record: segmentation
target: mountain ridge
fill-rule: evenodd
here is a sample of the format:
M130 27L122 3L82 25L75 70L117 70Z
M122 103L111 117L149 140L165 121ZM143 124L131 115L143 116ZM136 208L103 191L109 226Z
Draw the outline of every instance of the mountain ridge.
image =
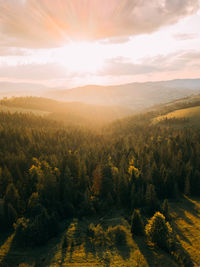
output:
M106 86L92 84L79 87L75 87L70 89L61 87L57 88L48 88L41 84L25 83L18 83L0 82L0 98L15 96L35 96L51 98L57 100L67 102L82 102L82 103L102 106L119 106L131 109L135 112L140 112L147 108L151 108L155 105L167 103L174 100L198 94L200 93L200 79L177 79L165 81L147 82L141 83L137 82L125 84Z
M76 101L85 103L89 104L108 105L112 105L125 106L134 110L135 111L140 111L146 108L148 108L157 104L165 103L181 98L200 93L200 79L175 79L177 80L165 81L154 82L138 83L130 83L122 85L103 86L97 85L88 85L80 87L76 87L71 89L58 89L49 91L49 96L56 99L68 102Z

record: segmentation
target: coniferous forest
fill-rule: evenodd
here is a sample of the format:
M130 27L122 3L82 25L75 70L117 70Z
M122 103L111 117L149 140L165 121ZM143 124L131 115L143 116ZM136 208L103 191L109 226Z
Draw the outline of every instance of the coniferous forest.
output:
M146 236L147 242L151 242L171 255L180 266L193 266L191 259L181 246L179 241L175 238L174 229L170 226L171 222L168 202L178 202L185 197L200 198L200 133L197 128L169 127L167 122L155 125L147 123L151 113L120 120L98 129L92 129L86 126L74 126L31 114L9 113L2 113L0 115L0 188L1 232L14 232L14 241L18 246L32 248L45 245L62 231L61 226L62 222L69 222L75 218L82 220L92 218L101 218L115 212L122 212L123 216L131 226L132 235ZM123 237L122 230L119 225L119 229L115 229L116 243L122 242ZM95 227L88 229L88 234L94 237L97 230Z
M118 0L0 0L0 267L183 267L200 267L200 70L200 0L154 0L148 1Z

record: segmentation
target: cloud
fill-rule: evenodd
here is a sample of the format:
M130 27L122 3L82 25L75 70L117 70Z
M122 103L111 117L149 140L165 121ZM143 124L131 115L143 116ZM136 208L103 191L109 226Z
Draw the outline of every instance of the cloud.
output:
M16 79L38 80L36 81L62 79L68 77L74 78L73 77L75 74L70 73L61 66L57 64L53 63L48 63L44 64L24 64L13 66L5 64L0 65L0 78L9 79Z
M200 51L179 51L179 52L169 54L164 56L160 55L153 57L143 58L137 63L131 62L128 58L120 57L114 58L107 60L103 69L94 74L89 73L72 72L64 66L54 63L39 64L39 63L22 64L14 66L8 65L4 63L0 65L0 79L12 80L28 80L36 82L44 82L48 81L49 86L53 86L53 84L62 80L68 83L72 83L81 80L80 84L85 82L87 75L89 75L90 79L95 76L101 80L109 76L111 80L119 79L127 76L132 77L132 81L134 77L146 77L152 75L166 78L161 74L170 73L169 77L176 77L175 73L185 73L185 77L189 76L193 73L199 73L200 65Z
M200 51L181 51L183 52L178 52L172 53L166 56L158 56L152 59L152 60L150 63L150 64L155 66L156 65L160 71L178 71L186 69L189 71L187 72L191 71L198 66L199 69L200 67Z
M3 47L0 46L0 57L2 56L6 57L4 56L24 56L29 55L28 51L24 49L20 48L12 47L1 46Z
M34 0L0 0L0 44L10 46L37 47L56 47L62 45L70 40L97 40L109 38L116 38L120 38L124 36L138 35L144 33L150 33L157 30L161 27L175 23L184 17L197 12L198 8L198 0L154 0L150 1L146 0L81 0L42 0L38 1Z
M149 73L153 72L158 70L157 67L152 64L153 65L149 65L145 62L144 62L141 64L135 64L131 62L126 58L120 57L116 57L118 58L114 58L107 60L105 66L103 70L99 72L99 75L110 75L114 76L123 75L135 75Z
M192 34L184 33L179 34L181 33L179 33L174 35L173 34L174 39L178 40L179 41L183 41L188 40L195 39L199 37L199 35L198 35L194 33L195 34L191 33Z
M130 37L126 36L120 36L122 37L118 37L108 38L101 41L99 42L105 45L108 44L120 44L125 43L129 41L130 41Z
M138 64L130 62L127 58L120 57L114 58L107 60L104 69L97 74L104 76L109 75L114 76L139 75L143 75L153 73L171 72L184 70L186 69L190 70L200 68L200 51L184 51L180 52L181 51L173 53L166 55L160 55L153 57L147 58L143 58Z

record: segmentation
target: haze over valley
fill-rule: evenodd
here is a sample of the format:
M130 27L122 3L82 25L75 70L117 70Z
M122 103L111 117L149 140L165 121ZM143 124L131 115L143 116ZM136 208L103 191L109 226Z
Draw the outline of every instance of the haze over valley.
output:
M143 111L144 109L152 107L157 104L166 103L176 99L182 98L200 93L200 79L184 79L180 80L176 80L155 82L134 83L112 86L103 86L91 85L70 89L59 88L57 89L48 88L39 84L21 83L0 83L1 92L0 93L1 98L5 97L20 96L37 96L49 98L66 102L77 102L94 105L115 106L127 108L135 112Z
M200 266L200 47L200 0L153 0L149 1L119 0L0 0L0 267L88 267L92 266L111 267L196 267Z

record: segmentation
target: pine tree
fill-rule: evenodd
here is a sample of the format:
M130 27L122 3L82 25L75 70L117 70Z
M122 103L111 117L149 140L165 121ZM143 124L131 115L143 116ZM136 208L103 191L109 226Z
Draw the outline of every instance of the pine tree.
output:
M144 223L140 213L140 211L135 209L132 216L131 221L131 233L137 235L143 235L144 233Z
M165 215L166 220L169 220L170 219L169 208L168 201L169 200L165 199L162 206L162 210L164 217Z
M12 227L13 223L16 222L17 218L17 213L15 209L12 205L13 204L7 203L9 204L5 204L4 208L5 216L5 220L8 227Z
M152 218L149 221L145 228L145 230L148 240L150 241L159 247L163 249L168 250L168 244L172 233L172 229L168 222L165 221L165 219L164 215L159 212L156 212Z
M184 191L185 195L189 196L190 194L190 177L187 175L185 182L185 186Z
M3 198L3 197L6 192L6 190L9 184L12 183L13 179L11 174L7 167L6 167L3 169L0 168L0 197Z
M146 194L146 198L147 212L150 214L152 214L159 209L159 202L157 198L154 185L150 184L147 187Z
M93 172L93 184L92 189L95 195L99 195L101 191L102 183L102 178L103 180L102 173L102 169L100 165L99 164Z
M18 191L15 187L13 183L12 183L7 186L6 193L4 197L4 201L6 206L8 206L8 204L11 204L12 206L15 210L17 212L19 208L19 203L20 199L19 196Z

